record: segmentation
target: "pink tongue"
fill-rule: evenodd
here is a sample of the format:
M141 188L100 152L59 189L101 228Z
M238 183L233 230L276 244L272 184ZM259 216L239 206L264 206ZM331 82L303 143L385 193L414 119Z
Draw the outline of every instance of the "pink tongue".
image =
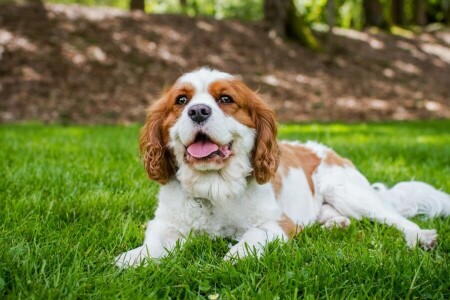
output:
M201 140L191 145L187 148L188 153L192 156L196 158L201 158L209 156L212 153L218 150L219 148L218 146L210 141L203 141Z

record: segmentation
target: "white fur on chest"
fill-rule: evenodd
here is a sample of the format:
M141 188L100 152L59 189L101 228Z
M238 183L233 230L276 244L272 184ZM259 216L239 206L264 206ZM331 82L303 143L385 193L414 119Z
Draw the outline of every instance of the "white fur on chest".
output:
M154 217L165 221L172 225L174 229L186 236L192 231L195 233L206 233L212 236L220 236L238 239L250 228L257 227L268 222L277 221L280 217L282 212L275 199L273 191L270 185L259 185L253 180L249 182L244 192L240 195L228 198L226 202L215 202L205 198L191 196L181 185L178 181L175 180L161 187L159 195L159 204Z

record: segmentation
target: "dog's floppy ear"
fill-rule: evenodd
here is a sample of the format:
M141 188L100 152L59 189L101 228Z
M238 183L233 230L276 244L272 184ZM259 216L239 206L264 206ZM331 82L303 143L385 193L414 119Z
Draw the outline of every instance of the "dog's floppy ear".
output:
M149 177L154 180L162 184L167 183L170 177L172 177L175 173L175 166L173 156L170 150L167 146L168 140L168 128L164 128L163 122L167 113L167 95L164 95L147 110L146 122L140 133L140 153L144 160L144 165Z
M274 111L254 92L248 89L249 112L256 127L255 147L253 153L253 162L254 174L256 181L260 184L268 182L274 175L278 167L280 155L277 140L277 125Z

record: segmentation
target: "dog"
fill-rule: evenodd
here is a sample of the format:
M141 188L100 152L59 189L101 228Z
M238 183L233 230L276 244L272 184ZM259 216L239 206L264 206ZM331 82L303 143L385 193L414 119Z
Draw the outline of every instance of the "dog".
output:
M394 226L402 232L408 246L413 248L417 244L427 250L435 248L437 238L436 230L424 230L406 218L420 213L430 216L446 216L450 214L450 196L425 183L412 181L400 183L389 189L380 184L371 185L350 160L342 157L326 146L310 141L305 143L277 141L277 126L274 111L253 91L235 76L213 69L201 68L192 72L184 74L148 110L145 124L140 133L140 149L148 176L161 184L158 204L154 219L148 222L143 245L120 255L114 260L119 267L137 266L149 259L158 259L168 254L178 242L181 246L190 233L206 233L213 237L226 237L239 241L229 249L224 259L234 261L254 253L260 255L264 246L275 239L287 241L307 226L319 221L325 228L350 226L350 217L358 220L364 217L374 221Z

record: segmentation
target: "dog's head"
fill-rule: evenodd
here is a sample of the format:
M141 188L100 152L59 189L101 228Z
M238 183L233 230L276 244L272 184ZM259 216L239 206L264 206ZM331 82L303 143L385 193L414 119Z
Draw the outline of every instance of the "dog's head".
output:
M274 113L261 98L241 81L232 75L214 70L204 68L182 75L148 111L146 123L141 132L140 141L140 150L145 162L145 167L150 178L164 184L175 175L179 178L185 176L195 176L219 174L226 182L227 174L233 178L239 164L244 169L244 165L248 165L246 172L248 176L253 175L257 182L261 184L270 180L277 169L279 158L279 152L276 139L277 128Z

